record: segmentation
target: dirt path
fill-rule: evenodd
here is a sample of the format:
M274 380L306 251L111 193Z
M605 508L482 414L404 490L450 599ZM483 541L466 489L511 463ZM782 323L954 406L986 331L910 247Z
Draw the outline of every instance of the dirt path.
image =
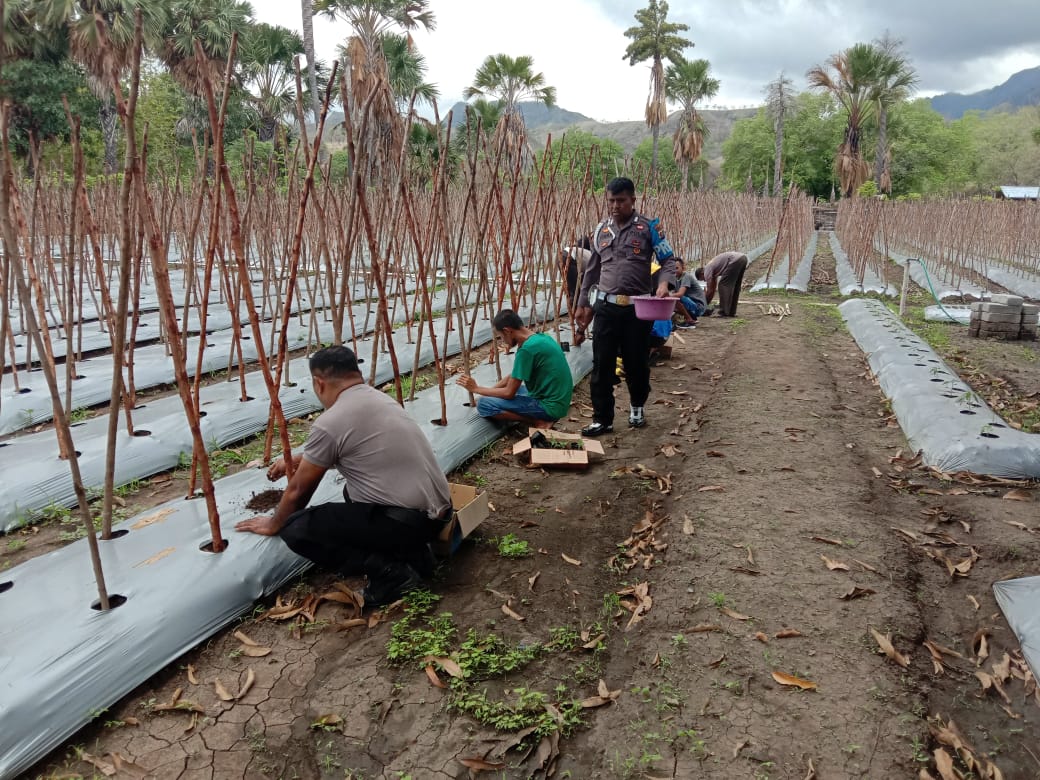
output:
M326 600L309 621L248 618L237 629L270 653L258 656L228 630L174 664L99 719L27 777L95 770L80 757L117 754L162 778L465 778L482 766L490 777L528 777L544 764L562 778L914 778L922 768L939 777L933 754L955 729L973 756L992 758L1007 779L1040 777L1038 698L1016 674L1016 643L990 595L993 580L1033 573L1040 547L1032 504L1003 499L1006 489L938 481L893 460L906 445L829 297L791 297L790 317L766 316L750 296L735 320L704 319L655 371L648 428L631 432L622 424L606 444L607 460L584 473L545 473L523 468L507 454L515 434L455 476L488 489L495 509L476 542L468 544L432 586L440 602L358 626L350 605ZM280 596L284 604L335 591L331 577L314 573ZM565 429L576 430L589 416L587 387L581 387ZM882 653L870 629L891 637L895 651L910 658L906 669ZM1001 680L1008 701L980 686L977 670ZM468 680L451 682L451 662L423 661L427 654L443 659L451 653ZM504 751L515 731L527 728L526 751ZM935 666L923 641L952 651ZM156 712L178 689L180 706ZM953 577L942 559L968 566ZM780 683L793 675L815 691Z

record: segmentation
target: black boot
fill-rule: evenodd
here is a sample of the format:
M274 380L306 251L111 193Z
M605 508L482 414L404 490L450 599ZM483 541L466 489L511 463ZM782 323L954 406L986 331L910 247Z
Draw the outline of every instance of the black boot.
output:
M378 553L371 553L365 560L365 572L368 577L368 583L363 592L365 606L383 606L399 599L407 592L421 588L423 584L421 576L412 566L405 562L393 559Z
M429 544L425 544L420 547L410 549L406 552L399 554L400 559L404 561L409 565L424 579L429 579L433 577L437 566L437 561Z

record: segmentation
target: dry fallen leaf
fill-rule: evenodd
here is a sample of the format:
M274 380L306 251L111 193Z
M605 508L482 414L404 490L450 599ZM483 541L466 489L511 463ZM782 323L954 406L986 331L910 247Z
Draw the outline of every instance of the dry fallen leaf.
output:
M754 638L760 642L768 644L768 638L765 633L759 631L754 634Z
M817 690L817 683L810 681L781 672L774 671L772 674L773 679L781 685L797 687L803 690Z
M507 603L501 606L501 610L502 612L514 620L522 622L526 619L525 617L520 615L510 608Z
M506 769L506 764L501 762L490 762L480 757L474 757L472 758L465 758L459 759L460 763L469 769L471 773L486 771L498 771Z
M883 635L875 629L871 627L870 632L882 650L889 658L900 666L904 668L908 667L910 662L909 657L902 654L897 651L892 644L890 635Z
M818 536L814 536L810 538L815 541L837 546L844 546L844 544L841 540Z
M978 601L974 596L969 594L965 597L973 604L975 610L977 611L982 607Z
M540 576L541 571L538 571L528 579L529 587L529 591L533 592L535 585L537 581Z
M238 700L242 698L247 694L254 684L256 679L256 675L252 668L247 668L246 676L234 698Z
M564 561L572 565L576 566L580 566L582 565L580 560L572 558L565 554L561 553L561 556Z
M215 679L214 684L216 693L219 699L226 702L233 701L235 697L229 692L227 690L219 679Z
M726 607L720 608L720 612L736 620L741 621L745 621L750 620L750 616L739 613L733 610Z
M682 532L685 535L690 535L694 534L695 530L694 525L692 519L688 515L684 515L683 525Z
M945 749L940 747L933 752L937 771L938 771L942 780L963 780L963 776L955 769L953 759Z
M876 591L870 588L862 588L853 584L848 590L839 597L842 600L852 600L864 597L870 595L874 595Z
M831 559L821 554L820 557L823 561L828 569L832 571L848 571L850 570L848 565L842 562Z
M343 725L343 718L336 714L326 714L319 717L308 727L312 730L316 730L331 731Z
M193 665L189 664L187 667L187 678L190 684L194 685L198 685L198 680L196 676L196 671Z
M1033 499L1031 493L1028 491L1016 488L1009 491L1003 496L1003 499L1025 502L1032 502Z
M697 492L724 491L725 490L724 486L720 485L707 485L701 487L697 489Z
M437 674L432 664L428 664L425 668L425 672L431 684L439 688L445 689L449 686L442 681Z
M453 659L448 657L432 656L427 656L422 659L423 662L428 664L433 663L438 665L452 677L460 679L464 677L464 673L458 663Z
M99 757L93 755L84 751L81 755L82 760L92 765L106 777L115 776L116 770L113 764Z
M774 637L778 639L800 637L804 635L796 629L783 629L775 633Z
M267 656L272 652L271 648L267 647L245 645L239 648L240 653L244 656L258 658Z
M237 629L232 635L239 640L242 644L255 647L260 646L257 642L253 640L241 631Z

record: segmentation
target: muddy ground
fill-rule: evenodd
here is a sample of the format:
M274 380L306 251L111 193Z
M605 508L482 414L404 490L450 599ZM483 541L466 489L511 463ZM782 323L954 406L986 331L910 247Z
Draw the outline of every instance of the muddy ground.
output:
M430 585L436 597L359 618L346 592L359 585L314 572L175 663L97 719L25 777L152 776L162 778L437 778L554 776L576 778L791 778L1040 777L1040 697L1023 672L1017 645L991 594L993 581L1037 573L1040 545L1035 489L940 479L919 469L834 304L833 263L821 252L812 296L745 296L738 320L704 318L696 330L681 332L671 359L656 366L646 429L625 427L626 392L619 391L618 431L603 440L607 458L584 472L544 472L523 467L509 453L520 432L511 433L452 477L488 491L492 515ZM941 347L948 355L960 350L984 380L1001 379L1008 403L1023 405L1040 386L1036 345L979 343L954 332ZM575 431L590 418L587 384L580 386L564 430ZM791 316L768 315L762 300L789 303Z

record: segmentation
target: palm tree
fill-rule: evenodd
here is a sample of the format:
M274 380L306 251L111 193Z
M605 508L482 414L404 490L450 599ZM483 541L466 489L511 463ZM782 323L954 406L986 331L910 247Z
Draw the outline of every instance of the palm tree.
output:
M526 127L518 104L525 100L534 100L550 107L555 106L556 92L554 87L546 85L544 74L533 72L533 58L525 55L514 58L504 54L488 55L476 72L473 84L464 90L463 97L468 100L474 97L495 98L501 109L501 115L495 130L496 142L505 144L506 156L514 166L518 160L517 155L533 160L533 154L524 154L527 144Z
M320 121L320 104L317 89L317 79L315 66L316 58L314 41L313 22L314 10L312 0L301 0L301 8L304 49L308 64L308 84L310 95L310 105L315 125Z
M810 87L826 90L841 104L847 116L844 138L838 148L835 161L835 169L844 197L851 197L869 176L869 165L864 161L861 145L863 127L872 117L877 107L880 52L870 44L858 43L847 49L831 56L827 61L827 67L816 65L806 73Z
M282 117L292 112L296 96L294 59L305 51L303 41L296 33L286 28L259 22L248 28L243 38L239 53L243 79L253 90L251 102L258 115L258 137L261 142L274 140L276 130ZM308 62L308 72L313 70Z
M783 153L784 123L787 115L793 109L795 95L793 89L793 82L781 71L777 78L766 86L766 107L768 115L773 119L775 144L773 192L774 196L782 195Z
M471 151L474 144L478 146L489 138L500 123L503 112L503 105L497 101L490 101L484 98L479 98L466 105L466 112L463 118L452 118L452 124L459 127L454 141L461 151Z
M690 166L700 158L704 140L709 133L696 109L696 102L714 97L718 93L720 81L710 76L710 63L704 59L689 61L682 59L668 66L665 79L666 96L681 105L682 109L673 140L673 155L680 168L682 176L681 191L687 191Z
M434 15L428 8L429 0L316 0L314 10L331 18L342 18L350 24L354 32L342 53L350 81L352 106L345 106L344 111L351 111L355 128L360 128L359 108L367 104L372 107L367 136L363 141L369 151L371 163L384 168L397 159L397 153L403 142L403 127L398 113L383 47L383 36L398 29L408 32L420 28L431 30L435 27Z
M890 173L891 151L888 144L887 133L888 109L906 99L917 83L917 74L902 49L902 40L893 37L886 31L882 37L874 42L874 47L879 53L877 90L878 140L875 161L875 182L879 192L891 193L891 177Z
M104 173L114 173L118 163L118 122L113 102L112 83L125 75L133 47L136 11L141 10L144 41L150 47L156 46L168 18L164 4L137 0L39 0L35 8L41 29L66 35L71 59L82 66L87 76L87 83L99 101L99 116L104 145Z
M382 40L382 50L387 66L388 77L391 89L401 108L408 104L414 94L417 100L433 105L439 96L439 91L435 85L425 80L427 68L425 57L420 53L409 36L392 33L385 33Z
M651 60L650 88L645 111L646 123L652 128L653 146L651 166L651 179L656 183L657 173L658 147L660 127L667 119L664 60L676 63L681 60L683 50L695 44L679 34L689 29L687 24L667 22L668 3L663 0L650 0L648 7L637 11L634 16L639 24L625 31L624 35L631 39L624 56L631 66Z
M163 43L159 50L159 56L176 80L192 95L202 95L202 79L207 76L216 88L221 83L232 39L236 32L241 38L252 22L253 10L250 4L244 0L174 0L169 5L169 23L163 33ZM194 46L196 41L200 43L205 57L202 63L197 60Z

